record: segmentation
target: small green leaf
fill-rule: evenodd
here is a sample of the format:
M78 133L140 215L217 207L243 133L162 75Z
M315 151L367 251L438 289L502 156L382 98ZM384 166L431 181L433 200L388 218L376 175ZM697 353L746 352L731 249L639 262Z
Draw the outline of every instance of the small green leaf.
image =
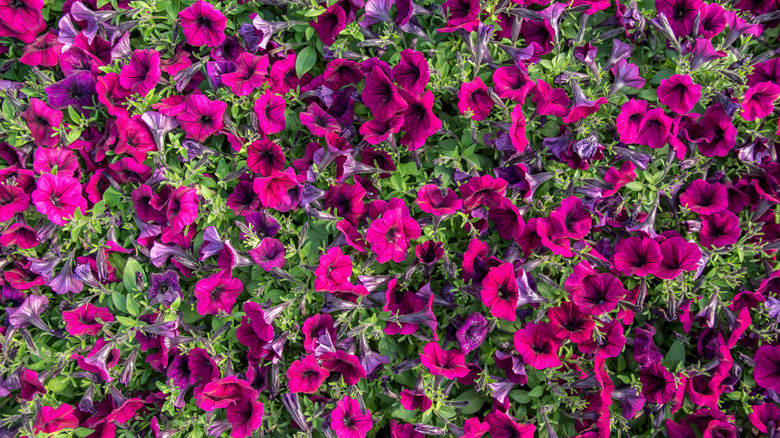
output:
M315 46L311 45L303 48L298 54L296 61L296 73L298 77L302 77L306 73L315 65L317 58L317 54Z
M145 283L146 280L146 276L141 266L135 259L131 257L127 261L124 268L122 278L125 289L130 295L135 292L139 292L136 283L136 273L140 272Z
M131 318L126 317L122 316L115 316L116 320L118 321L124 326L128 327L132 327L136 326L136 322Z
M115 291L111 294L112 301L117 310L119 310L126 313L127 311L126 304L126 300L123 294Z
M542 386L538 386L531 390L528 394L528 396L533 398L537 398L541 396L544 392L544 387Z
M81 437L86 437L94 433L94 430L86 428L80 427L73 431L76 436ZM104 2L107 3L109 2Z
M128 294L126 301L127 312L134 316L138 316L140 313L140 308L137 302L134 298L132 294Z
M664 358L664 362L669 365L672 369L676 368L678 364L679 365L684 366L685 362L685 348L683 344L679 341L675 341L671 346L668 351Z

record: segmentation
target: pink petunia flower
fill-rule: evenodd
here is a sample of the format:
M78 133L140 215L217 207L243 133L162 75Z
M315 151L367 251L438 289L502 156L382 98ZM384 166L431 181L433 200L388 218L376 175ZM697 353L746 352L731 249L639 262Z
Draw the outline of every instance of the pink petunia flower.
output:
M288 369L286 374L289 381L289 388L291 393L296 393L313 394L317 392L322 384L329 375L329 371L318 364L316 356L309 355L293 362Z
M365 438L367 434L371 431L373 424L370 411L362 409L358 401L348 396L346 396L337 402L336 407L331 414L331 426L338 437L351 438Z
M66 176L57 176L49 174L44 174L36 181L36 189L32 194L31 198L38 212L48 217L50 221L57 225L65 225L68 219L72 218L77 208L83 213L87 208L86 200L82 195L82 188L80 183L75 178Z
M465 376L469 371L465 364L465 355L460 351L453 349L444 351L437 342L430 342L425 345L421 354L421 362L429 371L432 375L446 377L444 378L452 379Z
M187 41L190 45L197 47L203 46L210 47L215 47L221 44L225 40L225 36L224 32L227 26L227 18L210 4L202 0L198 0L187 8L179 12L179 17L181 21L184 34Z
M187 137L202 143L211 135L224 127L223 116L227 108L227 104L219 100L213 101L201 94L191 95L187 101L185 110L176 117L179 122L181 127L185 132Z
M161 77L160 56L158 51L149 49L142 50L137 48L133 53L128 64L122 67L120 74L119 81L120 85L132 93L138 93L142 96L146 96L157 84Z
M225 313L230 313L235 303L237 298L243 292L243 283L238 278L230 278L230 271L221 271L202 279L196 283L194 294L197 300L197 310L200 315L218 315L221 311Z

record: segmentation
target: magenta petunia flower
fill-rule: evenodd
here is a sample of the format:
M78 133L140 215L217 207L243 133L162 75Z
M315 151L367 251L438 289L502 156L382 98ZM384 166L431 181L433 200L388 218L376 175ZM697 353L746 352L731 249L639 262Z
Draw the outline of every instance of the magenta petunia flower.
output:
M775 402L769 402L759 405L754 405L752 408L752 412L747 416L753 426L761 433L767 433L771 426L774 430L779 423L780 425L780 408Z
M663 404L670 402L674 395L677 386L673 374L667 370L665 366L658 362L653 362L641 368L639 379L642 385L642 394L649 402Z
M337 90L345 86L359 83L363 78L363 73L360 68L360 64L353 60L341 58L337 58L328 63L323 74L323 79L330 89Z
M342 253L340 247L334 247L329 249L327 253L321 256L318 267L315 271L315 291L329 291L341 284L345 283L349 283L352 272L353 265L349 256Z
M671 131L673 120L664 113L663 109L658 108L647 111L640 123L637 132L636 143L648 146L655 149L664 147L667 143L667 140Z
M635 275L642 277L653 274L659 269L662 257L660 246L656 241L648 237L630 237L622 240L616 245L613 257L613 264L615 269L625 275Z
M277 172L268 177L256 178L253 182L253 189L259 198L264 207L276 209L280 211L286 211L290 209L289 204L291 200L291 191L295 191L298 187L298 183L291 172L284 171L282 172Z
M0 245L8 247L12 245L18 245L21 249L35 248L38 244L37 234L34 229L25 223L20 222L18 223L13 223L2 232L0 234Z
M211 135L221 130L224 127L223 116L227 108L227 104L219 100L213 101L201 94L196 94L189 97L186 104L186 109L176 117L181 127L185 132L187 137L195 140L199 142L203 142Z
M347 396L337 402L335 409L331 413L331 426L337 437L352 438L365 438L367 434L371 431L373 424L371 417L371 413L366 409L364 413L359 402L351 397Z
M21 188L22 187L4 184L0 184L0 222L4 222L13 218L15 214L24 212L30 204L30 196ZM35 151L41 150L43 148L40 148Z
M134 157L137 161L142 162L146 159L148 152L156 149L157 147L151 132L146 124L142 121L142 116L136 114L129 118L122 116L118 117L117 126L118 141L114 151L117 154L127 153Z
M157 84L161 77L160 56L158 51L149 49L144 50L136 49L133 53L128 64L122 67L119 79L119 85L133 93L138 93L142 96L146 96Z
M329 375L329 371L318 364L316 356L309 355L293 362L288 369L286 374L289 381L289 388L291 393L296 393L313 394L317 392L322 384Z
M187 43L193 46L198 47L202 46L213 47L219 46L225 40L225 36L224 32L227 25L227 18L210 4L202 0L198 0L187 8L179 12L179 16Z
M22 56L18 59L21 63L32 66L52 67L57 65L58 61L63 45L57 39L57 34L51 32L47 32L37 38L33 43L26 46Z
M620 113L617 117L616 121L616 125L620 138L621 142L628 144L638 143L638 137L639 127L647 112L647 101L632 99L622 105Z
M549 219L556 231L553 235L554 238L564 238L581 239L585 237L591 228L592 221L590 213L584 207L581 199L571 196L561 201L560 206L554 209L550 214Z
M114 321L114 316L107 308L97 307L89 303L84 305L73 310L62 312L62 317L66 327L66 331L73 336L79 336L83 335L96 336L102 328L104 323L109 323Z
M562 118L564 123L574 123L585 118L589 115L597 112L601 105L605 104L607 100L604 96L594 101L587 99L578 83L576 81L571 82L571 86L574 98L574 102L568 114Z
M689 35L693 31L695 22L700 10L702 9L703 3L701 0L656 0L656 8L659 14L663 13L667 18L674 34L678 37L683 37Z
M231 432L230 436L233 438L248 438L256 431L261 428L264 409L263 403L259 401L259 391L243 389L241 399L234 404L226 407L226 417L231 427Z
M744 97L742 103L742 110L741 114L745 120L752 121L769 116L774 110L774 103L780 96L780 86L771 82L762 82L749 88Z
M699 152L706 157L724 157L736 146L737 130L733 124L731 117L726 114L720 103L709 107L705 112L699 122L697 131L701 133L702 140L698 143L699 147Z
M428 62L423 53L410 49L406 49L400 52L400 62L392 68L392 74L393 80L402 88L413 95L419 94L423 92L430 79L430 74Z
M397 280L391 280L385 293L385 304L382 311L391 313L393 317L399 318L396 322L388 323L384 330L388 335L401 334L412 334L416 332L420 324L424 324L433 330L434 339L438 341L436 330L438 323L432 309L433 295L428 296L426 300L415 293L409 290L400 295L399 288ZM400 296L400 302L397 301Z
M74 412L74 407L68 404L64 403L55 409L49 406L44 406L37 412L33 426L33 432L40 433L51 434L66 429L74 429L79 427L79 421Z
M365 215L367 210L364 200L367 194L366 190L359 184L338 184L330 187L326 192L323 199L323 203L326 209L331 210L336 216L341 217L350 222L353 226L357 226Z
M269 135L281 132L285 129L285 117L286 101L283 96L278 96L268 90L258 98L254 105L254 111L258 120L258 126L261 132L265 135Z
M238 96L247 96L255 89L263 85L267 75L267 70L269 65L268 56L256 56L249 52L243 52L235 61L236 67L236 71L221 75L221 82L230 88L233 93Z
M490 436L493 438L533 438L536 428L533 424L523 424L516 421L516 420L500 410L496 410L485 415L485 421L489 426Z
M427 90L416 97L401 89L401 94L408 105L402 112L404 123L402 129L407 132L399 141L408 147L411 152L423 146L428 138L442 127L442 121L433 113L434 96L431 90Z
M474 80L462 84L458 96L458 108L461 114L466 115L467 111L471 112L473 120L478 121L483 120L489 116L494 103L488 92L488 88L483 82L480 77L476 76Z
M179 233L186 227L194 223L197 218L198 211L197 194L196 189L187 187L177 187L171 194L167 204L166 216L172 227L174 233Z
M44 174L36 181L36 189L32 194L31 198L38 212L48 217L50 221L57 225L64 226L68 219L72 218L76 209L79 208L82 213L86 211L87 207L86 199L82 195L82 188L80 183L75 178L66 176L57 176L49 174Z
M524 225L524 221L520 212L516 205L515 206L509 198L501 198L501 202L497 205L490 208L488 216L495 224L501 238L508 240L519 240L523 230Z
M197 300L197 310L200 315L218 315L220 311L230 314L238 296L242 293L244 285L239 279L230 277L230 272L223 270L198 281L195 287L194 295Z
M678 236L664 240L660 245L661 253L663 258L659 267L655 274L658 278L670 280L675 278L685 271L697 271L702 254L697 243L689 242Z
M555 368L562 365L558 354L559 342L555 335L555 330L546 322L528 324L514 334L514 342L515 348L522 357L524 362L528 365L536 369L542 370L548 368Z
M3 25L18 33L23 33L33 29L37 29L46 24L45 23L41 12L44 6L44 0L0 0L0 13L3 18Z
M46 394L47 392L43 384L39 379L38 373L25 367L19 376L19 382L21 385L21 389L19 396L22 400L31 401L35 394Z
M317 33L324 45L329 46L334 43L339 33L346 28L347 18L345 10L342 8L341 3L336 3L330 7L323 13L317 16L316 20L310 21L309 24Z
M46 103L36 98L32 98L28 109L21 114L21 118L25 121L33 138L34 143L38 146L44 146L51 147L59 144L59 137L55 135L55 128L59 128L63 118L62 112L49 107Z
M285 256L286 252L283 244L277 239L269 237L265 237L260 243L259 246L249 251L249 254L255 262L264 270L268 272L273 268L283 268L285 264Z
M244 303L243 308L245 315L242 319L241 323L236 332L236 337L241 344L249 348L248 357L253 360L259 359L264 356L264 347L273 340L274 334L273 326L266 321L264 313L260 305L254 302L249 301Z
M680 204L686 207L692 211L701 215L711 214L728 208L729 204L729 195L726 186L720 183L708 183L706 180L698 179L691 182L687 189L679 196Z
M442 188L434 184L427 184L419 189L417 193L417 197L415 201L422 211L432 214L436 216L440 216L453 213L461 208L463 202L452 189Z
M454 349L444 351L437 342L429 342L424 346L423 351L420 356L422 364L427 368L432 375L438 376L442 376L449 379L453 379L459 377L464 377L469 371L465 364L465 355L461 352Z
M499 205L506 191L507 182L500 178L494 178L489 175L484 175L480 177L473 177L460 187L460 191L463 198L463 205L465 209L470 210L482 205L490 208Z
M209 412L236 404L244 399L244 391L253 391L247 382L239 379L234 374L221 379L214 378L201 387L194 393L196 404L199 408Z
M399 89L392 82L383 69L375 65L367 79L366 84L362 93L362 101L375 117L381 121L384 121L401 112L407 109L408 105L402 96Z
M323 353L320 357L322 363L322 367L330 371L340 374L347 385L356 385L362 379L366 378L366 371L361 364L359 359L356 355L350 354L342 350L338 350L335 352L329 352Z
M617 308L618 301L625 297L626 292L620 279L609 273L601 273L599 274L589 275L583 278L580 287L576 289L571 297L572 301L579 307L581 311L591 315L601 315L609 312Z
M535 89L536 84L529 78L527 73L514 66L509 66L499 67L493 74L492 79L495 85L494 89L497 95L503 99L509 98L520 104L524 103L529 93Z
M341 129L341 127L336 119L321 108L316 102L312 102L306 111L300 113L300 120L302 125L309 129L310 133L318 137L323 137L329 133L338 133Z
M736 243L741 235L740 222L739 218L735 214L728 210L722 210L711 214L702 216L702 223L699 238L701 245L709 249L719 248Z
M419 377L416 384L414 390L404 389L401 391L400 400L401 405L408 411L413 411L419 409L421 413L428 411L432 406L432 401L425 393L424 387L420 384L422 381Z
M576 343L590 339L592 330L595 326L594 320L588 315L582 312L578 306L571 302L564 302L559 306L548 309L547 314L550 323L550 327L557 339L562 340L568 339Z
M479 15L481 11L480 5L478 0L448 0L442 5L442 9L447 13L447 24L450 28L440 29L440 31L452 31L458 28L462 28L469 32L476 30Z
M398 207L384 212L381 217L373 221L366 233L366 240L377 257L377 262L384 263L392 260L398 264L406 258L409 248L409 242L420 237L421 233L421 228L415 219L411 217L407 209Z
M579 350L584 354L592 355L598 358L604 359L616 357L621 353L626 344L626 340L620 320L613 320L606 323L601 327L597 328L598 333L578 343Z
M279 145L268 139L262 139L254 142L247 147L247 164L250 169L264 177L267 177L284 169L285 158Z
M570 100L564 89L557 88L553 89L544 79L538 79L535 84L534 94L532 101L536 106L535 112L541 115L552 115L560 117L568 116Z
M511 124L509 130L509 135L511 142L517 153L521 153L525 150L529 143L526 131L526 120L521 105L516 105L511 112Z
M687 75L676 74L667 79L663 79L657 89L658 98L661 104L666 105L672 111L679 114L687 114L700 100L702 86L694 83L691 77Z
M514 266L510 263L502 263L498 266L491 267L482 281L481 299L484 305L490 308L490 313L495 317L510 321L514 321L516 317L516 309L519 298L519 288L517 284Z

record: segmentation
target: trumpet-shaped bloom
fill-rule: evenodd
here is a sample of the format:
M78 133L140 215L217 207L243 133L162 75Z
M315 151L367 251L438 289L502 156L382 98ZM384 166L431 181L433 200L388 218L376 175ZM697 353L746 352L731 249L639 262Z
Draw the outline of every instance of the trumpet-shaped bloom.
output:
M358 401L348 396L338 401L335 408L331 414L331 426L337 437L352 438L365 438L367 434L371 431L373 424L370 411L366 410L364 413Z
M211 47L215 47L223 43L225 36L224 32L227 25L227 18L210 4L202 0L198 0L187 8L179 12L179 16L185 37L189 44L196 47L204 46Z
M75 178L66 176L57 176L49 174L44 174L36 181L36 189L31 196L33 203L38 211L45 216L52 222L57 225L65 225L68 219L72 218L77 208L83 213L87 207L86 199L82 195L82 186Z

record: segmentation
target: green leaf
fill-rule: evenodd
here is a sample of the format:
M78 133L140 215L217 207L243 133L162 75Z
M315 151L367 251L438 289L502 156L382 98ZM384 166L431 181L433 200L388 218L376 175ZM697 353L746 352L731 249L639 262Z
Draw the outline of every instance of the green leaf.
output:
M671 346L668 351L664 358L664 362L669 365L671 369L675 368L679 365L684 366L685 362L685 348L681 341L675 341Z
M509 392L510 399L511 398L521 404L525 404L530 403L531 399L531 398L528 391L518 390L514 391Z
M126 301L127 312L134 316L138 316L140 313L140 308L137 302L134 298L132 294L128 294Z
M122 278L125 289L130 295L135 292L139 292L136 283L136 273L140 272L142 276L144 283L146 280L146 276L141 266L134 258L130 257L127 261L124 268Z
M85 437L90 435L95 432L94 431L94 430L86 428L80 427L73 431L74 434L79 437Z
M127 312L126 303L126 299L123 294L115 291L111 294L112 301L117 310L119 310L126 313Z
M298 54L296 61L296 73L298 77L302 77L306 73L315 65L317 58L317 54L315 46L311 45L303 48Z
M106 202L109 207L116 207L121 203L121 199L122 195L112 187L110 187L103 193L103 198Z
M120 322L123 326L129 327L133 327L137 325L135 321L131 318L126 317L122 316L115 316L116 320Z
M528 394L528 396L534 398L538 398L543 395L544 391L544 387L542 386L538 386L531 390Z
M640 192L643 190L643 185L641 182L637 181L633 181L633 182L626 184L626 186L625 187L633 191Z
M326 8L321 8L317 9L312 9L305 12L304 15L306 17L316 17L326 12Z
M475 413L479 411L483 405L485 401L474 389L470 389L459 396L456 400L459 401L467 400L471 403L469 405L459 410L461 414L466 415L470 415Z

